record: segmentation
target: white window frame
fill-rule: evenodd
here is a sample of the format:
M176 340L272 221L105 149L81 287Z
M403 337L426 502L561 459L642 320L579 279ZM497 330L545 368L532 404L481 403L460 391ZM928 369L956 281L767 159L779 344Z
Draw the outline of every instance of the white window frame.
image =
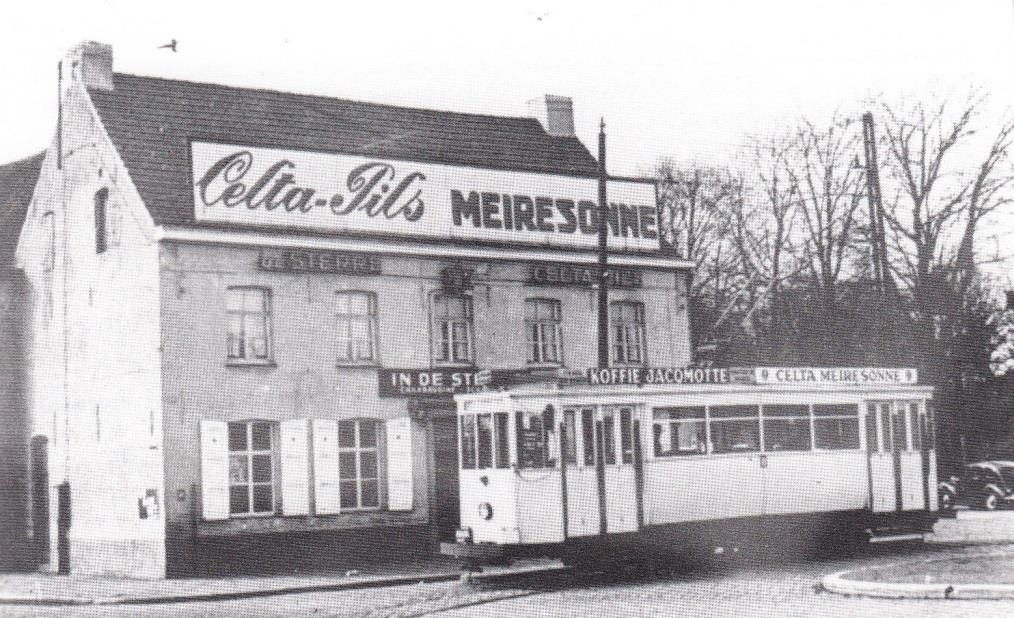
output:
M610 350L611 362L616 365L645 366L647 362L645 311L645 305L638 301L615 301L610 304L609 312ZM631 361L632 351L636 351L637 358ZM624 314L631 310L633 319Z
M352 511L376 511L381 510L383 503L381 480L382 474L380 444L384 437L383 428L385 424L378 419L366 418L338 420L338 427L339 504L341 512ZM342 454L354 454L355 465L356 505L350 505L342 501L342 489L351 479L344 476L341 467ZM361 467L361 454L373 453L375 460L375 477L363 478ZM363 506L363 482L373 480L376 485L377 504ZM375 431L375 441L373 446L361 446L361 427L362 423L370 423L374 425ZM349 423L353 424L353 429L354 442L352 446L341 445L342 427Z
M534 365L560 366L564 365L562 338L562 305L561 300L539 297L525 299L525 327L527 350L527 364ZM548 317L544 317L541 310L546 310L550 313Z
M246 433L246 448L242 450L233 450L231 443L227 444L229 468L229 494L228 498L229 516L235 518L272 516L277 513L278 485L278 428L275 422L260 420L243 420L241 421L230 421L227 425L227 436L231 436L232 426L237 425L243 425ZM266 456L270 456L270 468L271 478L267 481L254 481L253 466L254 456ZM270 444L268 449L254 449L253 440L253 428L255 424L267 425L269 429ZM271 493L271 510L255 511L254 487L270 487ZM232 488L237 486L247 486L247 509L241 512L233 511ZM239 482L233 480L232 475L233 458L240 457L245 458L246 474L246 480Z
M342 365L379 365L379 345L377 307L377 296L375 292L356 290L340 290L335 293L336 313L336 330L337 364ZM351 337L352 325L357 322L365 323L368 334L365 343L369 349L367 354L363 354L361 348L364 340ZM366 314L352 311L351 306L351 300L357 297L366 297ZM339 299L344 296L350 301L345 304L350 308L344 312L340 307L341 303ZM349 335L341 336L343 322Z
M431 300L432 312L432 327L434 354L434 361L436 365L464 366L473 365L475 356L474 349L474 309L471 295L440 292L433 295ZM440 310L443 299L453 299L464 300L465 317L450 316L445 302L442 313ZM464 342L458 341L457 331L454 326L464 326ZM457 351L463 342L466 352L465 357L459 357Z
M229 286L227 290L226 309L226 333L227 363L232 364L269 364L273 363L272 324L272 296L270 288L259 286ZM248 316L260 316L263 330L264 355L257 354L248 343L248 339L246 335L246 321ZM261 296L261 311L250 311L245 308L245 301L240 303L241 309L234 309L230 308L232 296L237 293L244 295L258 291ZM239 337L239 355L233 355L232 342L234 337ZM233 317L239 316L240 329L238 333L233 333L232 328Z

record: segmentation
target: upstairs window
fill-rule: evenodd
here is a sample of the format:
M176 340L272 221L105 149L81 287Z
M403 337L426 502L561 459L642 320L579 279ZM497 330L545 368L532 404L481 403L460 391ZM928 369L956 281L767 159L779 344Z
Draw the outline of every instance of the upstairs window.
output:
M227 344L228 360L232 362L269 362L271 357L270 340L271 332L270 290L264 288L248 287L230 287L228 291L227 309L228 319Z
M433 306L434 338L435 359L438 363L451 364L464 364L471 363L473 359L472 310L472 299L466 295L446 294L434 295Z
M376 294L367 292L343 291L336 293L337 359L339 363L373 363L377 361L377 309Z
M645 363L645 328L644 307L642 303L634 302L615 302L610 305L609 319L612 336L612 362L616 364L641 365Z
M109 194L108 188L102 188L94 195L94 212L95 246L96 255L106 252L108 246L107 227L107 205Z
M561 327L561 304L558 300L535 298L526 300L526 307L525 324L528 350L527 363L532 364L562 364Z

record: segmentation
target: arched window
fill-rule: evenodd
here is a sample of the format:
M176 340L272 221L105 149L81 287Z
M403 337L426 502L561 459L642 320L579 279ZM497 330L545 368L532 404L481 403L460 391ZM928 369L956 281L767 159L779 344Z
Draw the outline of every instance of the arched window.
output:
M105 253L108 245L107 236L107 204L109 192L107 188L101 188L94 196L95 241L95 249L97 254Z

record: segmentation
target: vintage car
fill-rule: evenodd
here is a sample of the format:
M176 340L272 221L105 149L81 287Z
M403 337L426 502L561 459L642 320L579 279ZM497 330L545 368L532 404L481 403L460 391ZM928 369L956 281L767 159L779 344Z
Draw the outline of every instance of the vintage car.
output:
M950 507L957 503L965 504L973 508L992 510L1008 507L1014 503L1014 461L983 461L966 465L959 481L954 479L940 484L941 506L946 501Z

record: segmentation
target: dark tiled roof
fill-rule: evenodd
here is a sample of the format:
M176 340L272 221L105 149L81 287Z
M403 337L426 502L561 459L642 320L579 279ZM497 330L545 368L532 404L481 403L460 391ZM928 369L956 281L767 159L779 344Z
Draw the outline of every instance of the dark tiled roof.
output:
M596 161L576 137L550 137L536 119L480 115L398 107L316 96L117 74L112 91L89 90L92 99L156 224L193 224L193 204L188 141L193 140L215 140L254 145L333 152L500 169L593 176L596 172Z
M0 267L14 266L14 256L21 229L39 176L45 152L0 166Z

